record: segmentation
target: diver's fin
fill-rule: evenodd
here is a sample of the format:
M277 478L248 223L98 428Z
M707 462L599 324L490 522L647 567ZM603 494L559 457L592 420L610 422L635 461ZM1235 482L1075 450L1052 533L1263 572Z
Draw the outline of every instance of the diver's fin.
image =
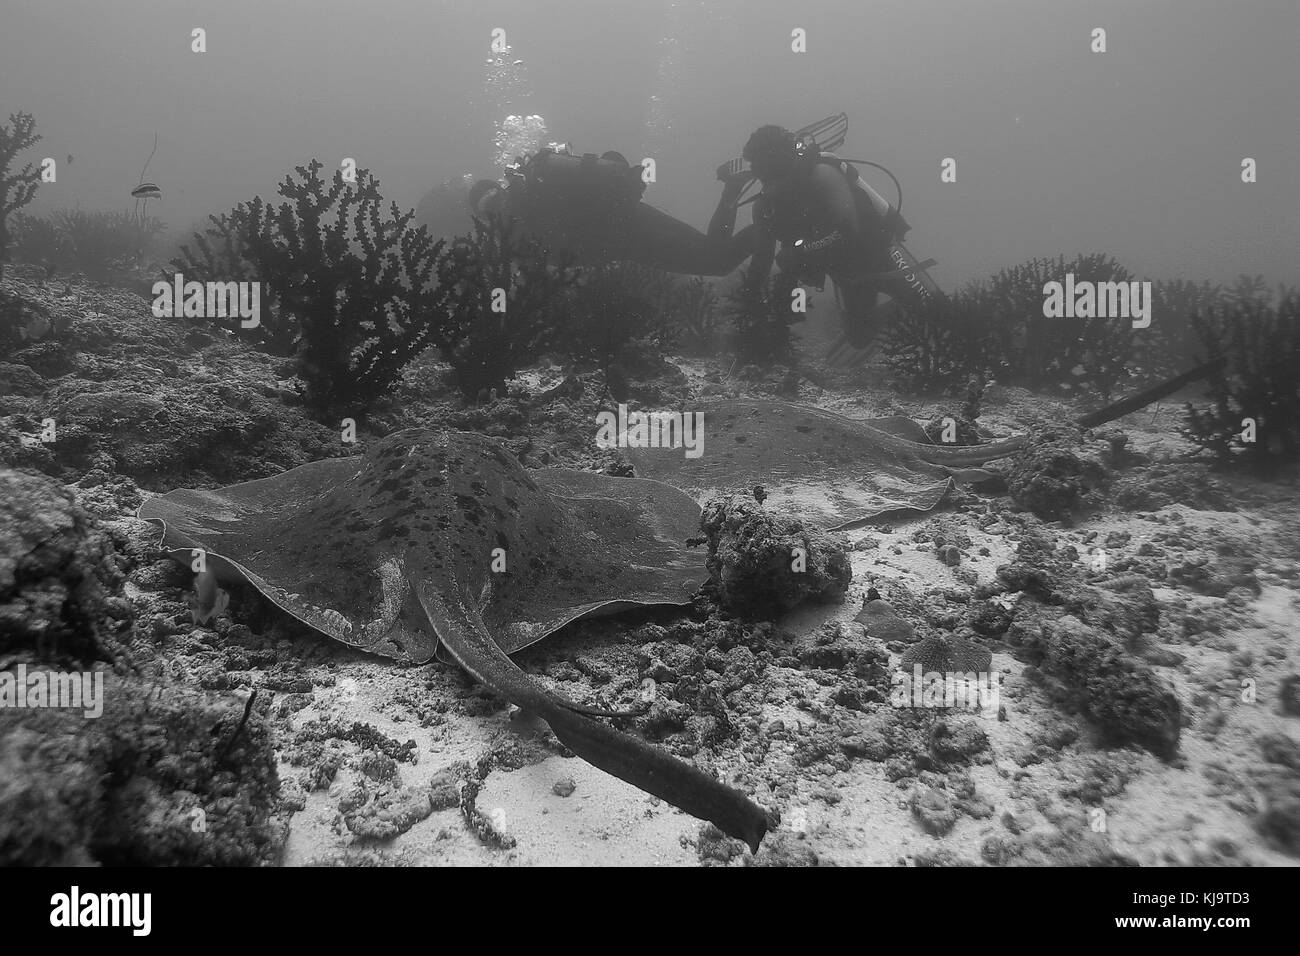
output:
M832 152L844 143L847 137L848 125L847 113L840 112L797 130L793 134L797 140L807 147L814 148L819 152Z
M873 342L864 347L859 348L848 342L847 336L841 335L827 352L823 361L830 366L851 369L861 367L875 355L878 350L878 342Z
M725 182L738 175L745 170L745 161L740 158L734 158L719 165L716 171L716 179L721 182Z

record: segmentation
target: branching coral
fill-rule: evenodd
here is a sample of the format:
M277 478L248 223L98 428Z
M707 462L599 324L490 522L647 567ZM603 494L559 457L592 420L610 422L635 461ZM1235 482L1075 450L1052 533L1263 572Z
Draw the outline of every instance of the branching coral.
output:
M1212 452L1217 463L1224 465L1246 464L1260 474L1269 474L1282 465L1300 459L1300 378L1295 374L1300 361L1300 293L1292 289L1280 288L1275 302L1264 296L1257 280L1246 279L1226 294L1223 303L1191 319L1208 357L1225 356L1229 365L1209 380L1210 406L1201 408L1188 404L1185 424L1181 430L1185 437Z
M51 218L56 245L53 261L64 268L83 272L93 277L102 278L145 253L153 241L166 227L156 218L136 219L122 212L89 212L79 209L57 211Z
M1144 355L1159 354L1149 330L1134 330L1130 321L1122 317L1050 318L1044 315L1045 285L1071 274L1077 283L1129 282L1133 277L1113 259L1098 253L1073 258L1037 259L1001 271L985 282L972 284L946 302L918 306L898 303L882 337L887 363L907 386L922 390L950 387L979 372L1032 387L1051 386L1068 390L1090 385L1107 395L1123 380L1142 371Z
M1090 384L1106 394L1130 374L1134 352L1134 329L1127 319L1110 317L1064 319L1044 317L1045 283L1064 280L1071 273L1077 282L1129 282L1133 276L1111 257L1099 253L1078 256L1068 262L1062 255L1054 259L1036 259L996 274L990 283L1003 359L1013 379L1037 387L1052 385L1069 388Z
M770 278L761 285L751 284L748 273L743 275L741 285L726 297L725 313L735 331L735 348L740 361L765 366L777 363L790 363L794 355L791 325L803 320L803 315L792 311L791 294L797 283L792 275L782 273Z
M275 207L258 199L236 207L196 242L197 254L186 248L173 264L189 278L225 280L257 278L278 307L258 341L293 342L308 402L318 409L337 408L363 410L393 387L406 363L434 342L449 296L446 286L431 281L442 259L443 243L435 243L424 228L410 228L413 212L401 212L393 202L386 211L375 178L366 170L357 170L355 183L347 181L339 170L328 184L321 176L322 163L296 167L297 179L287 176L277 190L287 201Z
M60 262L64 255L58 231L53 221L44 217L34 216L19 212L14 215L9 231L11 260L35 264Z
M180 255L172 259L170 265L188 281L260 281L254 265L249 259L245 238L249 225L263 219L262 200L256 197L251 203L238 205L229 213L208 216L209 226L193 235L191 244L180 245ZM299 338L299 324L293 314L285 312L267 285L261 286L260 323L252 329L244 329L237 315L210 317L209 321L245 338L261 350L284 356L292 355Z
M683 344L690 349L706 352L712 348L719 318L719 300L712 284L701 276L684 282L674 282L666 296L662 308L668 321L677 325L683 333Z
M1158 280L1152 284L1152 324L1135 343L1135 362L1148 376L1169 377L1196 365L1199 342L1193 323L1193 316L1204 317L1209 310L1222 302L1225 290L1219 285L1206 281L1199 283L1181 280Z
M1000 373L1004 364L1001 357L1004 350L999 340L994 298L985 286L973 284L946 301L934 301L916 304L899 302L891 311L881 337L886 363L907 389L922 390L950 387L969 380L971 374Z
M455 371L458 388L469 398L488 390L501 388L542 349L560 339L564 321L564 301L577 280L577 272L566 265L548 266L546 249L536 240L521 240L501 219L476 220L474 235L456 239L437 262L438 281L445 297L430 329L430 342L438 346Z
M617 262L583 270L575 286L569 293L565 313L566 328L562 344L565 352L580 365L593 366L608 370L636 340L646 340L662 347L670 344L676 330L667 320L664 309L672 290L672 277L658 270L630 262Z
M14 216L9 232L12 260L83 273L96 278L104 278L117 269L121 269L147 252L156 238L165 230L165 224L153 217L138 219L121 212L104 211L90 212L78 208L58 210L48 217L35 216L19 213Z
M8 261L9 237L6 224L8 217L31 201L39 184L40 174L32 164L28 163L19 171L11 173L10 168L17 154L36 144L42 137L35 133L35 122L32 115L21 111L10 115L8 125L0 125L0 278L3 278L3 264Z

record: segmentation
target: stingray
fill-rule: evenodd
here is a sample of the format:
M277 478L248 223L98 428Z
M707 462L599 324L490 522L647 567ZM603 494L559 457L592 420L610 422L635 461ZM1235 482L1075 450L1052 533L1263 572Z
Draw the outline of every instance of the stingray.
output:
M274 476L212 490L177 490L145 502L138 516L162 525L164 551L189 566L197 549L218 577L244 579L280 608L327 636L356 648L404 661L426 662L441 650L490 690L545 719L559 740L579 757L746 842L756 852L768 825L767 812L747 797L688 763L593 718L622 715L583 706L544 689L508 656L580 617L638 606L686 604L707 577L704 554L684 543L698 532L700 509L690 496L664 483L551 468L529 472L493 438L462 432L406 430L371 444L362 456L317 461Z
M762 485L769 507L781 507L826 530L838 530L898 511L929 512L960 482L990 477L977 466L1015 452L1028 442L1024 435L973 446L935 445L920 425L906 417L854 419L822 409L776 401L740 399L713 401L694 408L702 417L702 454L688 458L680 442L672 444L672 434L660 429L658 447L648 446L654 427L640 431L633 422L620 433L619 440L639 476L655 479L693 493L701 501L716 494Z

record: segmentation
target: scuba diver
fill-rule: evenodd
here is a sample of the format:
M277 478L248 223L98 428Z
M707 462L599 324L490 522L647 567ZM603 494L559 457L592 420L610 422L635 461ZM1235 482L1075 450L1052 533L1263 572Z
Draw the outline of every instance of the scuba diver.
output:
M934 261L918 262L900 242L910 228L897 210L864 181L853 164L878 165L864 160L842 160L830 150L843 142L847 129L847 116L838 114L795 133L775 125L762 126L747 140L742 160L733 160L718 167L717 176L724 184L724 202L730 202L730 218L714 226L722 234L733 226L737 209L752 201L755 236L746 236L743 245L755 249L750 278L764 279L773 259L780 270L803 284L824 288L825 278L831 278L844 325L844 339L832 349L828 359L848 346L861 351L873 345L883 317L876 306L880 292L910 303L944 301L944 294L925 271ZM750 201L740 197L756 179L762 190Z
M540 239L549 249L566 254L580 266L626 259L679 274L721 276L729 274L754 253L753 241L758 234L750 229L732 237L735 211L720 203L708 235L641 200L645 189L641 165L633 166L618 152L574 154L566 146L553 144L526 158L519 158L506 169L506 181L479 180L470 190L468 198L473 214L483 218L498 217L525 237Z
M633 166L618 152L576 154L556 143L507 166L505 181L480 180L470 190L468 199L475 216L496 217L582 265L627 260L681 274L723 277L751 259L746 285L753 290L763 285L775 263L785 279L822 288L828 276L833 282L844 325L844 337L831 351L864 350L874 343L881 319L876 303L881 292L907 302L944 301L943 293L925 271L934 261L918 262L901 242L909 228L897 207L884 200L858 173L855 164L878 165L860 160L843 160L830 151L845 142L848 120L843 112L792 133L779 126L763 126L750 137L742 158L722 164L716 173L724 188L706 234L644 202L642 166ZM753 223L735 232L738 209L753 201ZM762 189L752 200L743 196L756 180Z

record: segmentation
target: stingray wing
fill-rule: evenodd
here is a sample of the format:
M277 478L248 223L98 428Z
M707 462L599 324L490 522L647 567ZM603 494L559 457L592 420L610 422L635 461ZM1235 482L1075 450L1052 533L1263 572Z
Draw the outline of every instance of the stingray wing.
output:
M375 541L374 528L354 485L362 463L361 457L316 461L277 475L212 490L179 489L144 502L137 515L163 527L161 547L180 563L191 565L195 549L201 549L219 577L244 579L284 611L331 638L364 651L418 663L431 658L437 644L421 613L413 613L402 554Z
M682 448L627 447L627 453L638 473L690 491L702 500L714 494L744 490L760 484L768 494L770 506L785 508L827 529L835 529L901 510L930 511L955 486L948 469L925 459L950 450L931 445L919 425L904 417L859 421L816 408L771 401L727 400L702 406L704 434L701 456L687 459Z
M562 531L551 532L563 542L547 556L547 572L496 592L483 614L502 648L509 654L540 639L579 617L651 605L686 605L708 578L705 549L687 547L686 540L699 534L700 508L692 497L669 485L648 479L622 478L549 467L532 474L549 501L563 512Z

